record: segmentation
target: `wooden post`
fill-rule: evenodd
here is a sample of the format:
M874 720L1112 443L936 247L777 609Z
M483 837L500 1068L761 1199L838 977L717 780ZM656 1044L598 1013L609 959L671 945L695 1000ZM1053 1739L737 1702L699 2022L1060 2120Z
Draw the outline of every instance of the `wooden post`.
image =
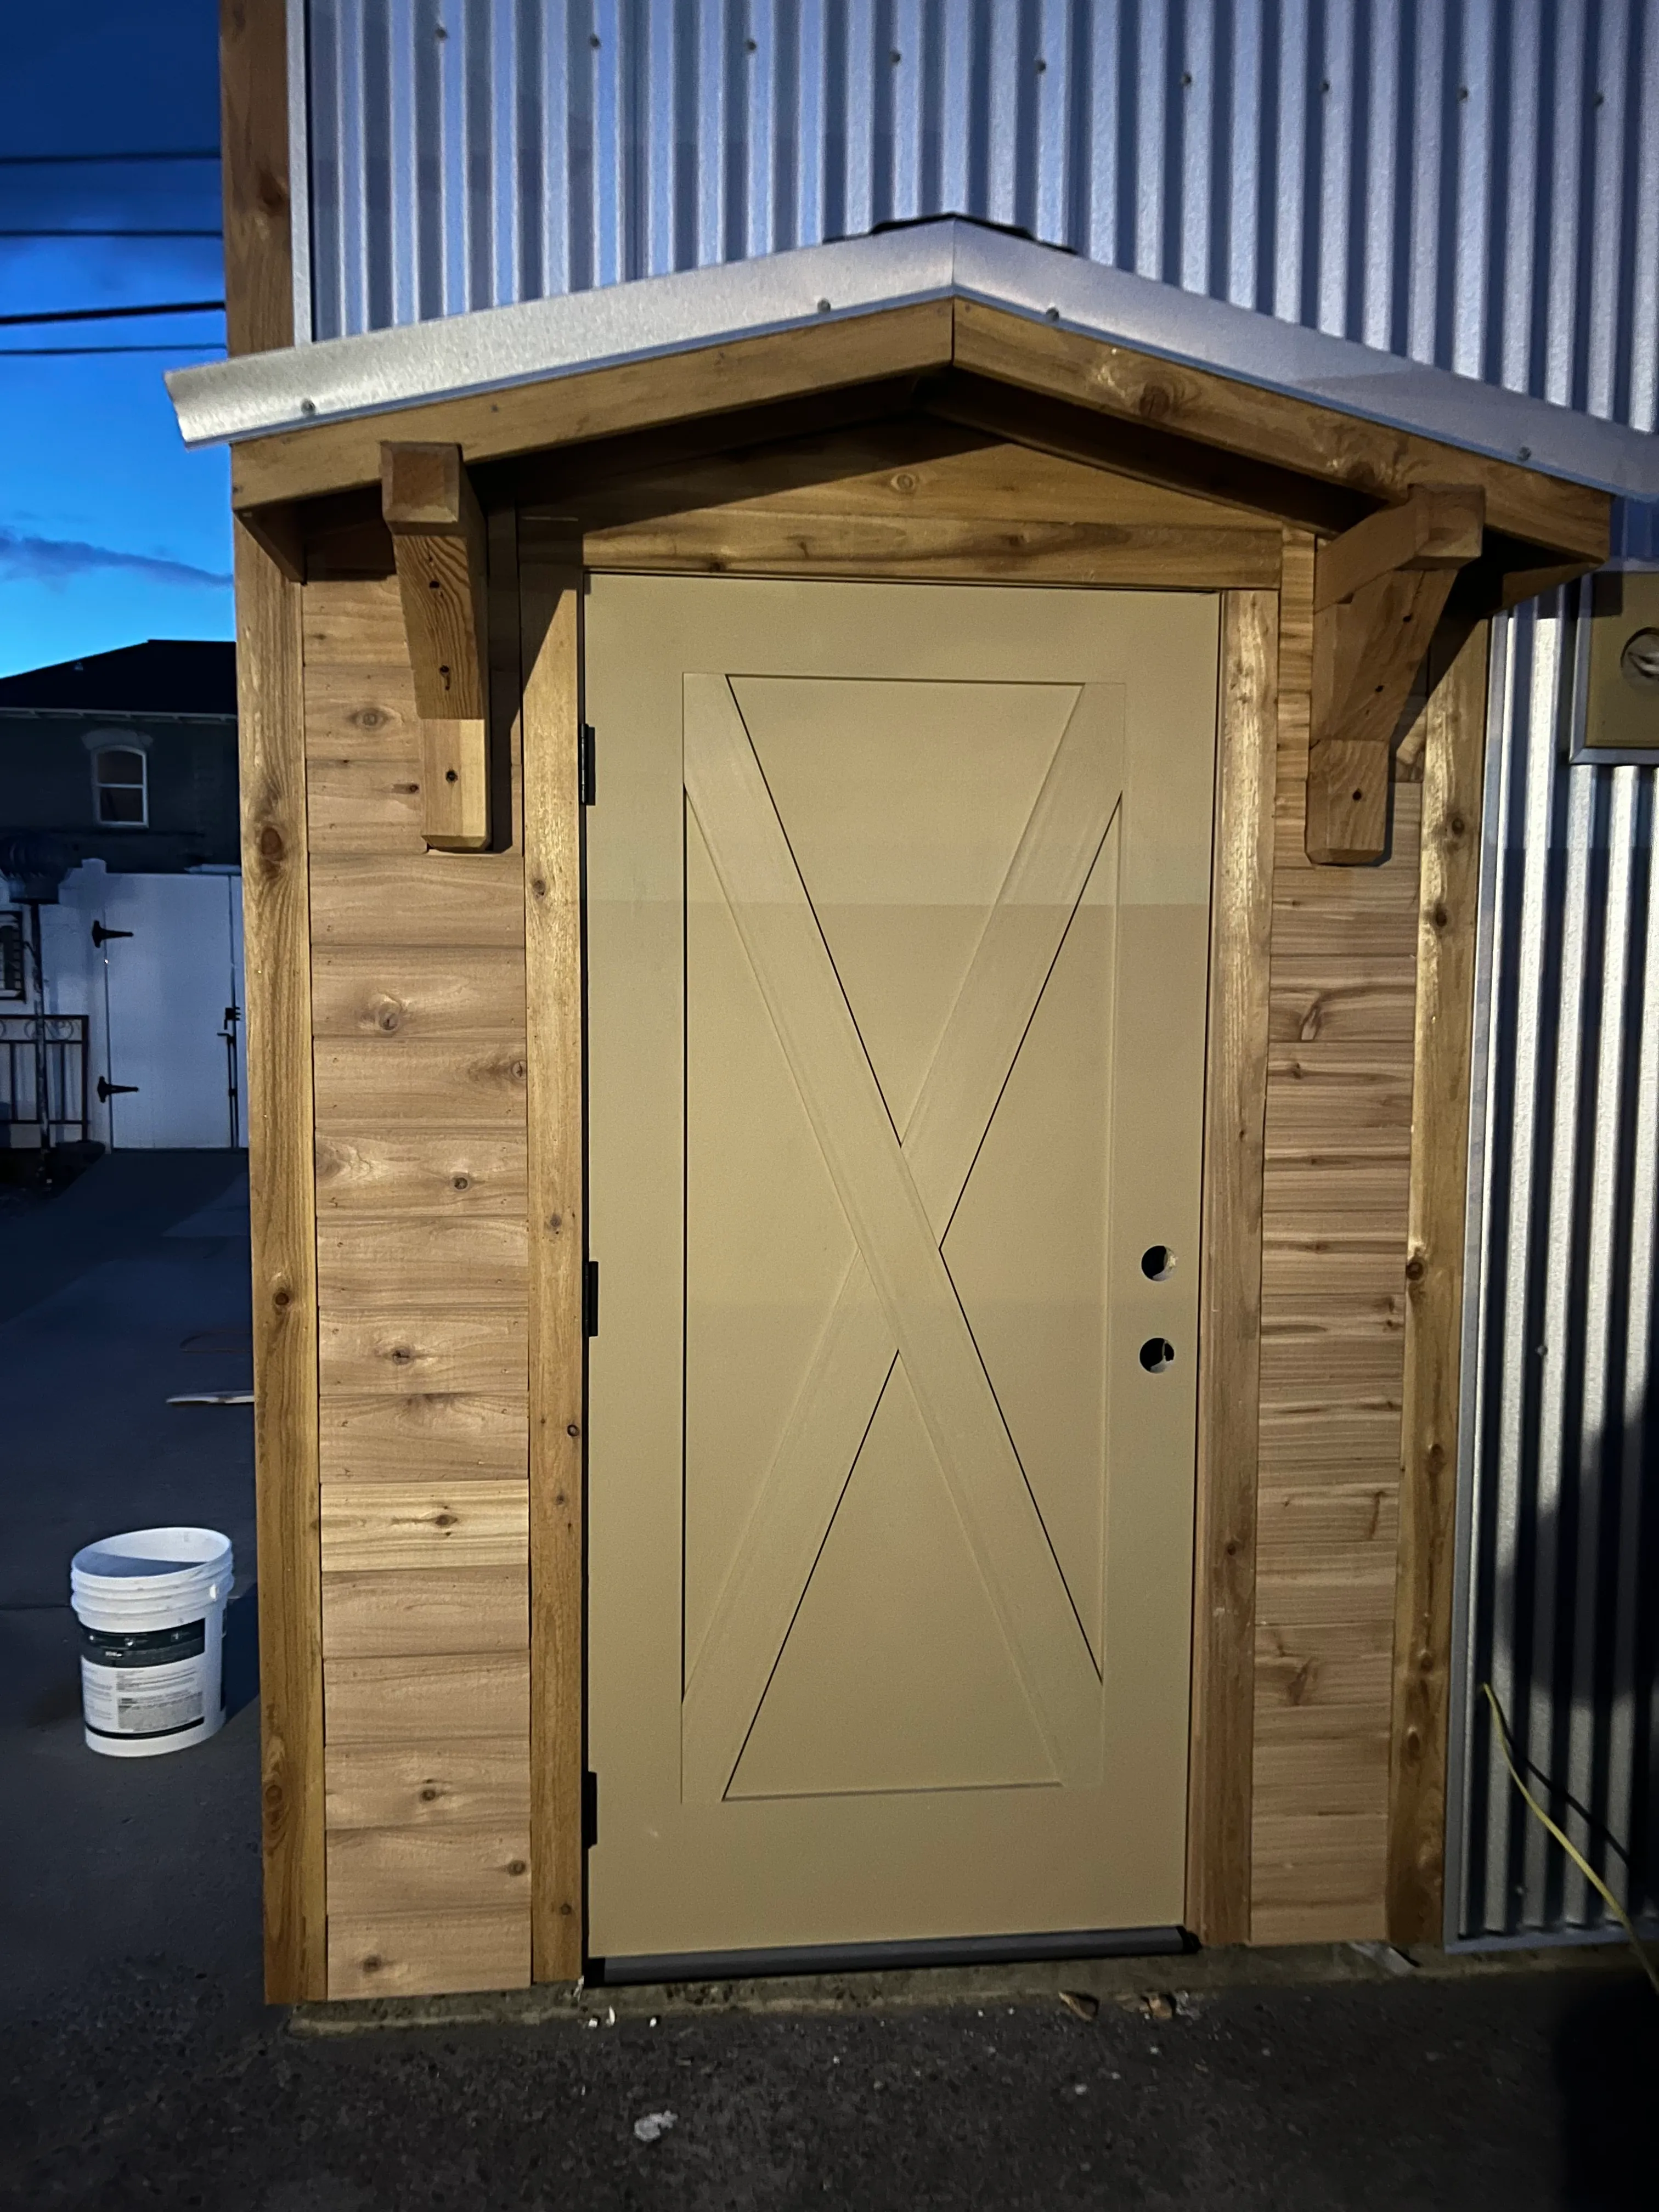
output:
M1387 1905L1389 1935L1398 1944L1441 1940L1468 1126L1487 682L1487 625L1474 629L1431 696L1425 749L1407 1254L1402 1461L1393 1680Z
M303 725L301 591L239 526L235 552L248 1088L262 1742L265 1988L270 2002L292 2002L325 1996L324 1811L315 1200L308 877Z
M480 850L489 843L488 707L487 547L484 521L456 446L387 443L381 450L383 514L392 536L422 742L424 836L429 848L452 851Z
M233 356L289 346L295 342L289 143L287 9L283 0L221 0L220 18L222 167L224 265L228 351Z
M522 720L527 1012L532 1760L532 1978L571 1981L581 1974L584 1954L582 1798L584 1771L585 1215L582 1032L580 714L580 553L575 538L520 541L524 673Z
M1267 1079L1274 794L1277 758L1279 594L1236 591L1223 597L1206 1118L1194 1653L1186 1899L1186 1923L1206 1944L1243 1943L1249 1939L1255 1694L1255 1585L1265 1107Z

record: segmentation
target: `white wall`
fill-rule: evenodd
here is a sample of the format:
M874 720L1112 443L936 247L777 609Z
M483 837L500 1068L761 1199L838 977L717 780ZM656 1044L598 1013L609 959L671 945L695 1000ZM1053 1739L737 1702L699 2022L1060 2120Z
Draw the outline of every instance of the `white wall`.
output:
M244 1024L226 1023L227 1008L243 1006L240 877L237 871L194 871L181 874L120 874L89 860L64 877L57 905L41 908L41 948L47 1012L86 1015L88 1024L88 1136L113 1148L226 1148L246 1142ZM228 1026L236 1044L236 1104L232 1106ZM111 1085L132 1085L99 1100L100 1077ZM125 932L94 945L94 923L106 932Z

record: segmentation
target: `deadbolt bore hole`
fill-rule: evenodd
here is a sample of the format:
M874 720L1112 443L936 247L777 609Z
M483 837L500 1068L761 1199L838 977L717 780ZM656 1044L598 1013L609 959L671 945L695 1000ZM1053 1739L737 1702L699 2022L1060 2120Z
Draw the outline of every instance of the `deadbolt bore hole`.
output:
M1161 1372L1170 1365L1175 1357L1175 1348L1170 1341L1161 1337L1155 1336L1146 1340L1139 1350L1139 1361L1144 1369L1150 1373Z
M1143 1273L1147 1279L1156 1281L1164 1279L1172 1273L1176 1263L1174 1252L1165 1245L1159 1243L1149 1246L1142 1254L1139 1264Z

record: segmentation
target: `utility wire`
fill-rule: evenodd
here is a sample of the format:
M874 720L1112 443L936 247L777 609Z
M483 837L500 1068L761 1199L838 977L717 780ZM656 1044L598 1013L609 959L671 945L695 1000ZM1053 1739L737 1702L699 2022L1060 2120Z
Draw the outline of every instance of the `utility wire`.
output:
M79 227L55 228L0 227L0 240L147 239L218 239L223 235L221 228L111 228Z
M222 311L226 303L221 300L64 310L13 315L0 315L0 328L73 323Z
M0 167L19 167L209 161L217 161L221 158L218 148L209 149L154 149L106 153L91 151L0 155Z
M181 341L173 345L147 344L99 346L25 347L0 346L0 360L9 358L27 358L162 354L175 357L186 351L224 351L222 341L197 342Z

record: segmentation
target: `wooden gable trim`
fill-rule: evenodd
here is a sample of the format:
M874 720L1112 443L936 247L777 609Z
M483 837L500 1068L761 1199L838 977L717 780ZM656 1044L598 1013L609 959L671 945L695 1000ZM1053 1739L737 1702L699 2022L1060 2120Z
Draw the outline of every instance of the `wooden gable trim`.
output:
M957 303L953 361L958 368L1308 475L1386 505L1402 501L1416 483L1459 482L1480 485L1486 491L1488 524L1506 534L1599 564L1608 557L1610 495L1346 414L1319 404L1135 352L972 301Z
M232 448L232 504L238 511L377 483L381 441L457 444L469 465L946 366L951 355L951 306L944 300L713 346L700 350L249 440Z
M250 440L233 447L233 504L240 512L374 483L382 440L459 445L469 466L887 379L951 370L1063 403L1066 408L1233 458L1343 501L1339 520L1285 514L1249 476L1221 497L1260 499L1263 514L1334 532L1358 520L1369 506L1402 503L1417 483L1463 483L1484 490L1490 527L1520 544L1595 566L1608 554L1610 495L1206 371L1191 369L972 301L947 299L497 391ZM1000 434L1021 436L1016 421Z

